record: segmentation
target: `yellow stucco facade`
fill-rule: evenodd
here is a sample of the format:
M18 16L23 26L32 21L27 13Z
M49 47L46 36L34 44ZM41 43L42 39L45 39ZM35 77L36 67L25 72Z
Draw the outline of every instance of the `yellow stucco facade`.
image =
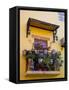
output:
M34 27L30 26L30 32L31 32L29 36L27 38L26 36L27 24L26 26L29 17L30 17L42 20L43 21L50 22L55 24L60 25L60 27L57 31L58 38L60 39L64 37L64 22L59 22L57 16L58 14L55 12L43 12L37 11L39 12L35 11L29 11L21 10L20 13L20 80L31 80L35 79L33 80L38 79L43 79L58 78L64 78L64 62L63 65L60 70L60 74L56 75L50 75L52 74L48 75L45 75L41 74L43 75L38 74L34 75L26 75L26 58L22 55L22 51L26 49L29 50L33 49L32 48L32 45L34 41L34 37L31 36L35 35L33 36L39 36L45 38L46 38L47 42L48 42L48 46L50 46L52 51L52 49L56 49L57 51L61 51L63 60L64 60L64 48L61 48L61 46L59 42L59 41L54 42L56 43L51 43L53 40L53 32L45 30L42 30L39 28Z

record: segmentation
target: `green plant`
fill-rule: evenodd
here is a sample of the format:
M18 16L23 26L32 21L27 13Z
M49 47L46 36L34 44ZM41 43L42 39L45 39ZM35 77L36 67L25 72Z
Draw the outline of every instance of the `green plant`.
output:
M57 55L58 67L58 71L61 65L62 67L63 61L61 55L61 54L60 50L58 53L57 51Z
M60 70L60 66L62 66L63 61L61 56L61 52L55 52L53 49L53 51L46 53L48 54L45 54L41 53L43 54L39 53L37 54L33 51L28 51L26 55L26 58L30 60L33 60L35 64L40 64L38 62L39 58L43 59L42 64L42 66L43 64L45 68L49 71L55 71Z
M54 61L54 70L60 70L60 66L62 66L63 61L61 56L61 52L59 50L56 54L56 57Z
M62 60L61 54L60 50L58 53L57 51L57 59Z
M49 52L47 55L44 55L44 59L43 60L44 64L46 64L46 65L50 71L51 69L51 68L49 64L50 64L51 56Z
M31 58L32 60L35 59L35 54L30 51L30 53L29 51L27 55L26 53L26 57L27 59Z
M48 54L44 56L43 62L45 63L48 68L49 72L51 70L60 70L60 66L62 66L63 61L61 56L61 52L57 52L53 54L52 53L48 53Z

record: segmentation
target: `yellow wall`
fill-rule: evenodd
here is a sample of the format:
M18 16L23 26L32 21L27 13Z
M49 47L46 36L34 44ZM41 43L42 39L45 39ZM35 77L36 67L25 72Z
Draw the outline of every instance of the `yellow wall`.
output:
M30 17L40 20L52 23L59 25L60 23L60 28L58 30L57 34L59 37L60 40L63 36L64 38L64 33L63 35L64 32L64 23L63 22L59 22L57 17L57 13L55 12L56 13L48 12L41 12L37 11L39 12L35 11L25 11L21 10L20 13L20 80L25 80L38 79L42 79L57 78L63 78L64 76L64 63L62 68L61 66L60 74L58 75L37 75L27 76L25 71L26 69L26 60L24 56L22 56L22 52L24 49L28 49L28 50L32 49L32 44L34 41L34 37L33 39L32 34L39 36L46 37L46 38L50 38L50 40L48 40L48 44L53 40L53 36L52 32L47 31L38 29L34 27L30 27L31 33L28 37L27 39L26 36L26 31L27 27L26 27L29 16ZM64 57L64 49L61 49L59 41L55 43L52 43L51 45L51 49L55 48L57 51L61 51L63 59L64 59L63 55ZM62 35L60 35L61 33ZM45 17L47 18L44 18Z
M48 46L51 44L49 43L53 41L53 32L51 31L45 30L38 28L34 27L30 27L31 33L30 37L31 36L33 35L32 34L36 36L41 37L45 38L47 40ZM34 37L33 39L32 44L34 40ZM38 37L35 37L35 39L36 38ZM31 38L32 38L32 37L31 37Z

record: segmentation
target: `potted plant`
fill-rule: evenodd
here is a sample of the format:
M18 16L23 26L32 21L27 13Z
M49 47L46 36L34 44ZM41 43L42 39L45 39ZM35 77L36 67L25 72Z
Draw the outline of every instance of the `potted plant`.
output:
M55 71L60 70L60 66L62 66L62 64L63 60L62 62L61 52L57 52L53 49L51 52L51 58L53 61L53 65L52 63L53 67L54 72Z
M26 55L26 59L28 64L27 63L28 67L28 70L34 70L34 65L35 53L32 53L32 51L28 51Z
M63 61L61 56L61 52L59 52L61 51L57 52L57 57L55 65L56 65L56 69L55 67L56 70L60 70L61 65L62 67Z
M51 70L50 63L51 57L50 53L47 53L47 55L44 55L44 57L43 61L45 65L46 70L49 71Z
M51 71L59 71L60 70L60 66L62 66L63 61L61 56L61 52L57 52L54 50L52 50L50 54L49 51L47 55L44 55L44 57L43 61L45 65L46 70Z

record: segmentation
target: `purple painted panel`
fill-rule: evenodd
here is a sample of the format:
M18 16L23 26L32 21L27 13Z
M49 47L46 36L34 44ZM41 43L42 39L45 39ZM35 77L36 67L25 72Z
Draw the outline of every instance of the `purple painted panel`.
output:
M47 47L47 45L46 41L42 40L35 39L34 42L34 47L37 48L41 47L43 49Z

